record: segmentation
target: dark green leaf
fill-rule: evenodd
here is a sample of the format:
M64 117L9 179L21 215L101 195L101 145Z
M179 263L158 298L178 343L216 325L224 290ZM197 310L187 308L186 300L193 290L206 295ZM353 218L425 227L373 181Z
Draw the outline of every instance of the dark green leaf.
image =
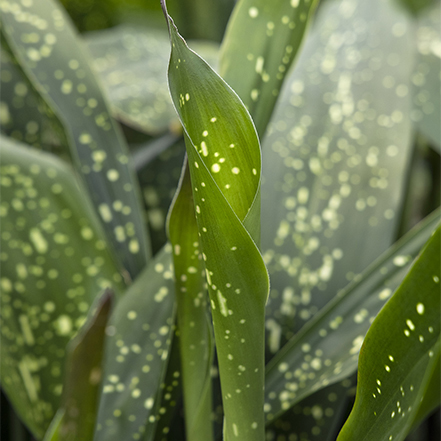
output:
M69 344L68 351L65 384L63 392L62 407L65 411L59 428L58 435L60 441L92 441L93 437L98 406L98 399L100 388L103 368L102 364L104 348L105 332L112 305L113 293L108 289L99 299L92 311L92 315L80 332Z
M398 441L403 440L410 429L435 368L439 365L440 349L440 251L441 227L438 227L428 242L401 285L376 318L368 332L360 352L356 401L353 410L339 436L338 440L388 440Z
M130 167L126 145L119 128L110 115L98 83L89 65L89 61L68 18L59 6L51 0L40 0L21 3L4 1L0 4L2 33L11 51L35 89L61 122L70 145L72 157L79 172L84 178L97 211L100 215L107 234L120 259L132 278L144 267L149 256L149 245L140 208L138 186Z
M317 0L274 0L270 2L266 0L242 0L237 3L229 22L223 42L221 51L220 74L225 80L239 95L252 116L258 132L262 136L272 114L283 81L299 49L310 17L315 8Z
M95 296L106 287L114 287L118 293L123 289L121 277L106 244L104 234L93 210L84 199L84 189L79 187L72 171L52 155L27 148L1 136L1 189L2 199L0 210L2 235L1 260L2 271L1 278L2 295L1 300L1 374L2 386L22 419L36 437L41 438L60 403L65 363L66 345L83 324L90 306Z

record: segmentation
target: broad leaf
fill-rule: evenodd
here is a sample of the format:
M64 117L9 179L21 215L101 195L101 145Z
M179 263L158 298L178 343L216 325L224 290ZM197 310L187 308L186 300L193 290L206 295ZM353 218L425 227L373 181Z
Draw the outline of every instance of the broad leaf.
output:
M339 436L338 440L403 440L410 429L435 368L439 365L440 349L440 251L441 227L438 227L414 264L403 282L376 318L367 334L360 353L357 392L354 408Z
M84 199L84 189L79 186L72 171L52 155L27 148L7 138L1 137L1 181L2 201L0 207L2 238L1 313L1 379L3 388L22 419L36 437L41 438L60 403L65 363L66 345L83 324L94 297L105 288L113 286L118 293L123 289L121 277L112 257L107 248L103 232L93 210Z
M71 154L79 172L84 178L94 205L101 218L107 234L120 259L133 279L144 266L149 256L149 245L140 208L138 186L131 169L126 145L119 128L109 114L108 108L97 81L89 65L89 61L68 18L60 7L52 0L24 3L5 1L0 4L2 33L12 53L34 87L62 124L71 149Z
M365 336L375 317L402 281L410 265L429 237L439 220L439 210L430 216L422 225L417 227L379 259L350 286L338 294L336 299L321 311L290 341L280 350L267 366L266 379L266 402L267 420L271 421L278 418L282 413L315 391L349 376L357 369L359 351Z
M264 310L268 289L268 275L256 243L260 234L260 147L255 129L248 113L236 94L202 59L189 49L165 11L169 27L172 49L169 68L169 82L171 95L185 132L186 142L200 246L203 254L214 325L225 415L224 438L230 440L239 437L243 440L262 440L264 436L263 407L263 354Z
M108 327L102 386L95 437L95 441L115 441L134 439L153 440L160 401L160 385L165 374L174 319L174 289L170 247L157 255L129 289L117 305L109 321Z
M167 32L162 30L138 28L125 25L109 30L91 33L86 38L86 44L94 59L94 68L100 76L116 115L126 124L147 133L156 134L175 127L178 122L168 91L166 74L168 61L169 41ZM195 47L214 67L217 59L217 45L211 43L194 42Z
M411 153L410 103L408 94L412 60L409 54L413 36L406 32L409 25L406 17L383 0L328 0L323 6L292 74L286 82L263 144L262 225L262 250L272 281L266 321L268 354L273 354L349 282L394 242L404 190L406 173ZM384 77L394 80L395 87L383 86Z
M201 252L199 248L199 238L187 159L184 164L181 181L168 218L168 233L173 249L176 297L177 301L177 320L180 346L181 364L187 439L195 441L199 440L206 441L213 440L213 430L211 420L211 407L212 402L211 389L211 377L210 373L213 360L214 344L207 306L208 296L205 285L205 269Z
M310 17L315 8L317 0L274 0L270 3L266 0L242 0L237 3L229 22L223 42L221 51L220 74L241 98L252 116L258 132L262 136L272 114L282 83L301 44Z

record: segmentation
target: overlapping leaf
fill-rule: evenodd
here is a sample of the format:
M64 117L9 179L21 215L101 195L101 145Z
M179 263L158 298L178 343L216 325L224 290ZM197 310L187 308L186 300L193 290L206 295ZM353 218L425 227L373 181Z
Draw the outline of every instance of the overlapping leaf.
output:
M263 0L243 0L238 2L230 19L221 49L220 74L241 98L252 116L259 134L263 134L272 114L284 78L290 66L300 47L310 16L315 8L316 0L278 0L270 2Z
M123 287L120 274L106 245L104 234L92 209L83 198L84 189L79 188L72 171L51 155L27 148L1 136L1 184L2 188L1 217L2 240L1 263L2 267L1 284L2 291L1 300L1 372L2 386L22 419L37 437L41 437L60 403L67 343L83 324L88 310L95 296L104 288L114 286L119 293Z
M86 38L87 46L94 59L93 65L100 76L116 115L126 124L148 133L157 134L177 125L177 118L168 91L166 75L168 61L169 39L166 31L125 26L121 26L108 30L89 34ZM194 42L193 46L213 67L217 64L217 45L210 43Z
M138 187L130 168L127 148L118 127L110 115L99 86L92 72L88 61L65 13L51 0L40 0L36 2L19 2L7 0L0 3L2 33L12 53L34 87L62 124L71 148L71 154L79 172L83 175L91 197L102 220L109 239L132 278L144 267L149 255L149 245L140 209Z
M440 348L440 247L441 227L438 227L411 269L405 280L374 321L366 337L360 353L356 401L351 414L339 436L338 440L403 440L409 431L419 407L435 367L439 366Z
M319 313L290 341L283 347L267 366L266 383L266 402L267 420L272 421L282 414L284 410L288 409L315 391L349 376L357 369L359 351L369 327L382 307L402 281L412 261L427 241L439 221L439 209L377 261L350 286L338 295L336 299Z
M174 320L174 287L170 248L162 250L143 272L118 303L109 321L101 395L94 441L117 441L131 439L153 440L160 404L161 386L165 373Z
M213 440L213 431L211 419L212 406L211 385L211 377L210 373L213 360L214 344L207 306L208 296L205 286L205 270L199 245L198 227L196 222L188 163L185 161L182 178L168 218L168 232L170 241L173 247L176 297L177 301L177 318L180 347L182 376L187 439L195 441L208 441Z
M268 286L268 276L256 243L259 236L260 188L260 152L258 139L254 127L247 111L237 96L222 79L195 53L189 50L167 13L172 49L169 70L169 82L171 95L186 134L186 143L200 243L204 261L213 317L225 413L224 432L225 439L260 440L264 438L263 415L263 318Z
M410 128L409 79L413 62L408 51L412 44L412 35L407 34L408 18L388 2L376 0L372 2L353 0L331 1L323 5L295 68L286 83L263 144L262 227L262 251L272 279L272 288L267 309L267 345L269 354L274 353L357 274L361 272L392 243L399 219L399 210L404 191L405 173L411 153Z

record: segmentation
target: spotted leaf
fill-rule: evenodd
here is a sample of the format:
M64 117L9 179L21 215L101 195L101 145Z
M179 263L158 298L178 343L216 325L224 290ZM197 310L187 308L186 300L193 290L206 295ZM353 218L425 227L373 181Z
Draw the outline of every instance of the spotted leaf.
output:
M168 34L162 30L149 29L132 27L126 25L103 31L91 33L86 38L87 46L94 59L93 64L103 83L115 113L124 123L137 129L152 134L160 133L177 124L177 118L168 91L166 75L168 60L169 41ZM217 46L213 43L195 42L191 44L214 66L217 61Z
M413 39L407 17L390 3L379 0L368 3L362 0L332 0L324 3L292 73L287 80L263 142L262 227L262 250L272 281L266 321L268 355L273 354L349 282L393 243L404 193L407 167L412 150L411 139L409 84L412 62L409 52Z
M174 319L174 292L170 248L159 252L118 303L111 317L106 331L108 336L106 346L101 394L94 441L136 439L153 440L159 409L161 391L160 387L165 374Z
M417 259L403 282L376 318L367 334L360 353L356 400L353 409L338 438L339 441L358 439L359 440L399 441L404 439L410 429L435 368L439 366L440 348L440 249L441 227L438 227Z
M318 1L312 0L280 0L269 2L265 0L242 0L237 3L230 19L221 49L220 74L225 80L239 95L250 112L260 135L264 133L273 111L284 78L299 49L310 18Z
M345 290L339 293L335 299L321 311L291 340L283 347L267 366L266 379L266 409L268 422L276 419L286 410L317 390L347 377L356 371L358 362L358 354L364 338L375 317L402 281L412 261L428 239L439 220L438 210L390 249Z
M130 167L127 147L118 126L109 114L107 104L72 25L62 9L52 0L19 2L6 0L0 3L2 34L10 50L34 87L62 124L70 146L73 160L84 179L95 207L100 216L108 236L120 259L132 278L144 267L149 256L149 245L140 209L138 184Z
M187 439L195 441L199 440L206 441L213 440L213 431L211 419L212 406L211 379L210 371L213 362L214 344L207 306L208 296L205 284L205 269L199 243L198 229L195 214L189 168L185 160L181 181L168 218L168 232L170 241L173 247L173 253L177 307L177 320L179 336L184 405Z
M106 287L114 287L119 294L123 288L119 271L106 245L104 234L93 210L84 199L84 189L78 186L73 171L53 156L26 147L5 137L1 137L1 241L1 262L2 266L1 283L1 378L2 386L21 418L36 437L41 438L60 403L65 365L66 345L83 324L94 297Z
M172 48L169 69L169 85L172 98L185 132L187 151L199 237L210 298L220 375L225 416L224 425L224 439L264 440L263 401L263 374L264 364L263 353L264 311L268 290L268 275L256 243L260 235L260 146L251 118L240 100L232 90L199 56L189 49L166 12L163 5L169 28Z

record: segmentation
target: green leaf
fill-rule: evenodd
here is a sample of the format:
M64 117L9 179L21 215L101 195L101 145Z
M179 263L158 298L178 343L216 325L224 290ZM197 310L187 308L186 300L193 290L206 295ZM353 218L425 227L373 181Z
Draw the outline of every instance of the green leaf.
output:
M71 149L73 161L86 183L96 210L100 215L108 237L127 271L133 279L145 265L149 256L149 245L140 209L138 185L129 164L127 148L120 129L111 117L101 90L68 17L53 0L40 0L36 2L21 3L5 1L0 4L2 33L12 53L34 87L62 124Z
M399 0L404 7L408 9L408 11L415 15L419 14L420 13L431 5L437 3L433 0Z
M213 318L225 415L224 428L224 439L264 440L263 401L263 376L264 362L263 355L264 309L268 291L268 275L256 243L260 234L260 149L258 139L251 118L236 94L202 59L188 48L162 4L168 21L172 48L169 69L169 83L171 95L186 135L186 143L201 251L203 255Z
M109 325L106 331L108 336L103 366L104 368L101 395L94 441L136 439L153 440L160 401L160 388L165 372L174 320L174 291L170 249L169 246L155 257L118 303L109 321Z
M95 426L95 422L98 406L98 399L102 377L104 344L106 336L105 332L112 305L113 293L108 289L98 300L97 304L92 310L91 316L78 335L69 343L68 350L65 384L63 392L62 407L65 411L60 425L58 437L60 441L73 441L77 440L92 441Z
M440 352L440 262L440 249L441 227L438 227L414 264L403 282L376 318L367 334L360 353L356 400L352 411L339 436L338 440L403 440L410 429L435 367L439 364Z
M174 128L178 122L168 91L166 75L168 61L169 39L167 32L162 30L139 28L126 25L87 35L86 44L94 59L93 65L100 76L116 115L120 119L126 124L139 130L151 134L158 134L170 128ZM193 42L195 46L213 66L216 64L218 47L213 43Z
M173 249L176 297L177 301L177 320L180 346L181 364L187 439L195 441L199 440L206 441L213 440L213 430L211 420L212 403L210 370L213 362L214 346L211 327L208 316L207 303L208 298L205 286L205 269L201 252L199 248L199 239L188 164L185 160L181 181L168 217L168 233Z
M270 119L283 81L300 47L307 26L317 3L317 0L275 0L271 2L264 0L242 0L237 3L229 22L221 49L220 74L225 80L240 96L252 116L258 132L262 136Z
M391 7L390 3L379 0L368 2L362 0L328 1L323 5L294 70L285 85L263 143L262 214L262 250L272 281L266 319L268 354L273 354L358 274L391 245L395 238L406 181L406 172L412 151L411 138L409 84L412 62L409 52L413 40L407 17ZM396 86L382 85L386 76Z
M413 74L411 78L412 82L413 102L414 108L411 115L416 126L421 132L425 136L441 151L441 133L440 129L441 111L441 106L439 97L440 91L440 75L441 53L439 49L441 42L441 10L439 2L434 2L434 6L430 8L418 19L417 36L417 56Z
M439 220L438 210L390 249L345 290L337 294L336 298L304 326L277 354L267 366L265 389L267 420L272 421L280 416L283 412L321 388L345 378L352 374L357 368L359 351L365 336L373 320L405 276L410 264L428 239Z
M104 234L92 208L84 199L84 189L79 187L72 170L52 155L27 148L5 137L1 137L1 185L2 199L0 210L2 235L1 258L1 322L1 376L2 386L19 415L35 436L41 438L60 403L65 363L66 345L81 327L94 297L106 287L113 287L118 294L123 288L121 277L106 244Z

